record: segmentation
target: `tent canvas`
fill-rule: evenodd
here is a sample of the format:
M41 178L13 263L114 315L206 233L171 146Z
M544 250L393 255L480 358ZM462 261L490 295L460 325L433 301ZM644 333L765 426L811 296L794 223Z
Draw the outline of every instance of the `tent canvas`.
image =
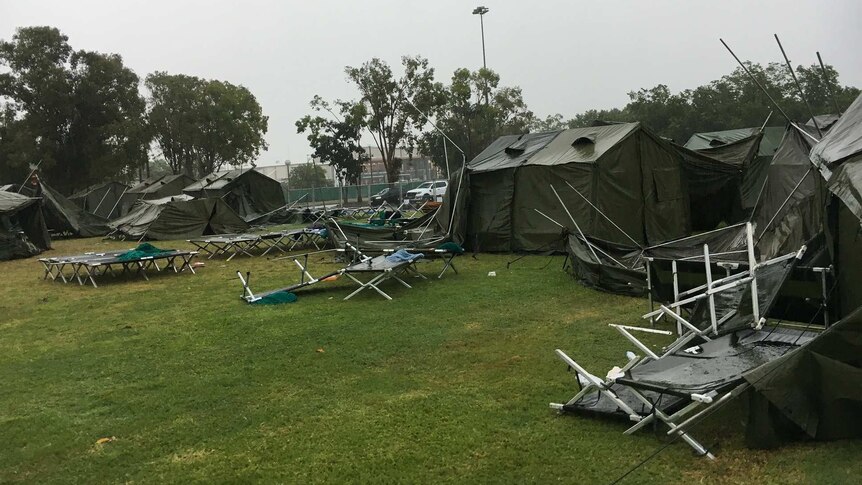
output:
M542 133L506 136L499 138L467 164L469 187L466 208L465 241L456 241L475 250L490 251L520 251L563 250L565 242L561 228L536 212L538 210L573 230L573 225L549 186L553 185L585 234L615 243L630 243L628 235L641 244L655 243L688 234L690 225L687 190L682 176L681 157L663 140L638 123L615 124Z
M12 192L0 191L0 260L31 257L51 248L51 240L43 216L40 201L36 198L32 198Z
M189 185L183 189L183 193L198 198L219 198L223 200L241 216L245 221L251 221L273 211L277 210L285 205L284 193L280 183L274 179L254 170L234 170L226 172L211 174Z
M76 193L68 198L81 208L89 212L105 219L110 219L123 215L123 205L120 201L124 194L130 188L123 183L111 181L89 187Z
M159 204L149 201L138 201L127 215L110 223L115 232L123 236L136 239L169 240L189 239L206 235L244 232L250 227L225 202L218 199L196 199L194 200L169 200Z
M42 181L36 188L29 184L22 187L21 193L33 197L42 198L42 210L47 228L54 234L78 237L86 237L105 236L109 231L106 220L82 209L73 202Z

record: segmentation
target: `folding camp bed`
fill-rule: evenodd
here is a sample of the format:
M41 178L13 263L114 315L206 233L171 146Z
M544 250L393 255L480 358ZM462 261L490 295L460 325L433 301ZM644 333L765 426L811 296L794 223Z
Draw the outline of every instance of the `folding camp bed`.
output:
M425 276L418 272L415 266L416 261L423 256L415 254L406 259L397 259L392 255L387 256L365 257L338 270L317 278L313 277L309 272L307 266L307 255L304 264L300 262L298 258L293 258L294 263L300 268L301 275L299 283L278 289L256 294L251 291L248 279L250 275L244 277L239 271L237 274L243 285L243 291L242 298L249 303L255 303L275 295L290 293L296 290L322 282L329 281L335 277L344 276L360 286L343 299L347 300L365 290L372 289L389 301L393 298L379 287L388 280L394 280L408 288L413 288L402 277L410 275L425 279Z
M667 425L671 432L693 447L700 454L712 457L711 453L688 433L687 429L716 405L733 398L745 389L743 374L760 366L808 340L808 334L775 326L764 328L765 316L774 304L781 288L804 253L804 246L797 252L759 263L754 259L753 244L749 246L750 269L714 281L710 275L708 247L704 248L707 284L679 294L675 301L643 316L651 321L658 315L675 323L678 337L658 354L634 336L635 332L670 335L674 332L651 328L617 325L611 325L643 353L642 357L629 353L629 360L622 368L614 367L603 380L593 375L561 350L556 350L557 356L576 372L581 390L565 404L552 403L551 407L560 411L596 411L627 416L635 424L624 433L631 434L657 419ZM603 408L596 406L599 400L603 401Z
M260 235L250 234L223 234L219 235L214 235L201 238L186 240L202 251L209 254L208 260L219 255L229 254L227 261L229 261L239 254L244 254L248 256L252 256L251 251L257 248L263 243Z
M447 269L451 269L454 273L459 274L453 262L454 258L463 254L463 250L459 251L448 248L420 248L404 247L405 250L411 253L418 254L422 254L424 260L439 259L443 261L444 263L443 267L437 277L439 279L443 277ZM397 251L397 249L385 249L383 254L388 254Z
M114 276L125 274L136 274L148 281L147 271L153 269L160 272L164 269L171 269L175 273L180 273L187 270L193 274L196 273L191 265L191 261L198 253L194 251L166 251L130 259L122 257L127 251L114 251L102 253L88 253L80 255L46 258L38 259L43 265L45 272L43 279L49 279L65 283L76 281L81 285L89 283L97 287L95 277L107 274Z

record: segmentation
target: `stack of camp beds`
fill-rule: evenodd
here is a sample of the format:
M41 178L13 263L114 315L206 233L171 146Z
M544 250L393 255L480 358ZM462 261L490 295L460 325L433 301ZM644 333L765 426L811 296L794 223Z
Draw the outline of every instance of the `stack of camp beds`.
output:
M140 275L144 280L150 280L146 272L154 269L158 272L165 270L171 270L175 273L180 273L187 270L193 274L195 273L190 261L198 254L194 251L168 250L153 254L143 255L130 259L123 256L129 251L117 251L98 253L86 253L81 255L44 258L39 259L45 270L43 279L49 279L66 283L77 281L81 286L90 283L93 287L97 287L96 277L107 275L116 276L128 274Z
M615 367L603 378L599 378L558 348L555 353L576 374L580 391L566 403L552 403L551 408L565 412L584 412L623 416L636 423L624 432L629 435L653 422L663 422L669 429L667 434L686 441L698 454L712 458L712 452L690 435L690 428L720 405L745 391L749 386L743 375L811 341L817 334L811 330L768 325L765 317L773 306L780 290L805 251L804 245L798 252L762 262L756 262L752 243L749 247L750 265L746 270L714 280L710 272L708 247L704 249L707 283L702 287L683 293L673 302L643 316L650 322L666 320L676 327L677 338L658 354L633 335L638 332L671 335L675 332L648 327L611 325L644 355L627 352L628 360L622 367Z

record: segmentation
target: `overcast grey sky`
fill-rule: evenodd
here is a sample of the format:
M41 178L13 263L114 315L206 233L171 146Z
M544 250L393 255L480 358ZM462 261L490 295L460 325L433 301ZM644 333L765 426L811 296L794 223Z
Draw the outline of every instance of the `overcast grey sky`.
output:
M857 50L862 43L862 0L782 1L772 0L586 1L446 0L286 1L74 1L0 0L0 38L9 39L19 26L52 25L64 32L74 48L116 53L142 78L155 69L223 80L246 86L256 95L269 119L269 151L261 155L260 165L288 159L301 162L311 150L302 135L297 135L293 122L309 112L308 102L316 93L328 99L355 97L355 93L345 80L344 65L358 65L375 56L397 65L402 54L422 54L436 67L438 80L447 81L456 67L480 68L482 64L479 19L470 12L481 3L492 10L484 17L488 66L501 74L503 84L522 86L528 106L539 116L560 112L567 117L590 108L623 107L629 90L665 83L674 91L697 86L729 72L736 66L717 39L722 36L741 58L763 63L782 59L771 34L778 33L794 65L815 63L815 50L839 70L844 83L862 87L862 64Z

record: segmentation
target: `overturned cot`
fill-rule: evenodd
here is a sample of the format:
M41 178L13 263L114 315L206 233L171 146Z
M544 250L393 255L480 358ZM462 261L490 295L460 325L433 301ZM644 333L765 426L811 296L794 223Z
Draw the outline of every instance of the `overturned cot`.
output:
M403 259L387 256L366 257L359 261L338 270L316 278L309 273L307 267L296 258L292 260L300 268L301 274L300 282L289 286L256 294L249 288L248 273L245 279L239 271L237 274L243 285L243 293L241 297L248 303L260 303L272 298L276 301L278 295L291 293L296 290L327 281L331 281L334 277L344 276L360 286L343 299L347 300L366 290L373 290L386 299L393 300L391 296L379 287L387 281L394 280L408 288L413 288L402 277L410 275L424 279L428 279L418 271L415 265L422 255L415 254Z
M64 283L76 281L81 285L89 283L94 287L98 286L94 278L106 275L116 276L127 274L140 275L144 280L149 280L147 271L154 269L158 272L165 270L171 270L175 273L181 273L187 270L191 273L195 273L191 264L192 260L198 253L194 251L187 251L173 250L131 258L122 257L129 251L116 251L100 253L87 253L79 255L38 259L44 268L44 280L60 281Z

